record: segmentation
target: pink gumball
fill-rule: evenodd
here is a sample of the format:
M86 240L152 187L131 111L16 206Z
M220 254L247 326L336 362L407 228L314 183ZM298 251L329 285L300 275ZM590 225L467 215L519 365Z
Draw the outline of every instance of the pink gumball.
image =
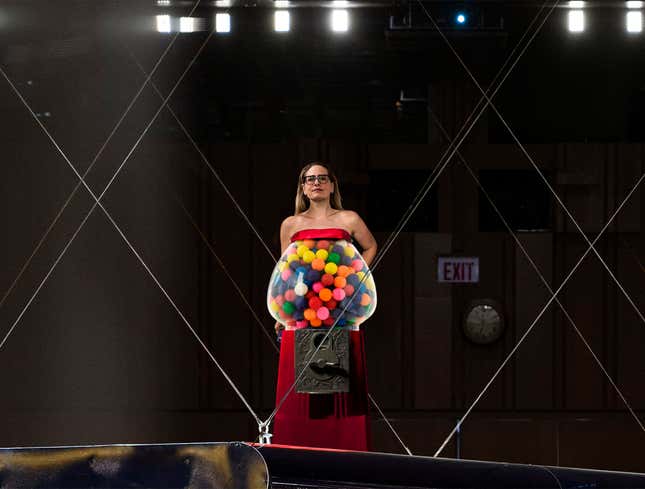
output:
M287 268L281 273L281 277L283 281L287 281L292 274L292 271L288 268Z
M345 291L341 288L335 288L332 293L333 297L336 301L340 301L344 299L346 295Z
M362 270L364 266L363 261L358 259L352 261L352 268L357 272Z
M308 324L308 322L307 320L303 320L301 321L296 321L296 328L306 328Z
M316 294L320 292L324 287L324 286L321 282L317 282L313 284L312 288L313 290Z
M292 302L295 300L296 296L296 294L294 290L292 289L288 289L290 290L285 291L284 295L284 299L287 301Z
M285 300L283 296L281 295L279 295L274 298L274 299L276 303L280 306L281 306L284 304Z
M320 320L324 320L328 318L329 318L330 314L328 308L324 307L320 307L316 312L317 316Z

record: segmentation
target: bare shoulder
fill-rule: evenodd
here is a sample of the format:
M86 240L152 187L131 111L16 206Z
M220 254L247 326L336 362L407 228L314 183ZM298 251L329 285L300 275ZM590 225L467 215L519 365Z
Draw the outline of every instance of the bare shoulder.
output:
M363 222L359 215L355 211L349 210L343 210L339 212L339 218L348 229L352 231L356 231L356 227L360 226Z
M298 216L292 215L284 219L282 223L280 228L281 230L281 234L288 234L294 229L298 222Z

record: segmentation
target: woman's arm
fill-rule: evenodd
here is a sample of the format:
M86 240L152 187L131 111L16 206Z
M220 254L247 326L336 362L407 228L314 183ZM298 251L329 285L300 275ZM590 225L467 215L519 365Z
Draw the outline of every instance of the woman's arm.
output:
M288 216L282 223L280 229L280 233L281 255L286 250L290 243L290 238L292 234L293 223L295 216Z
M348 211L350 222L350 228L354 237L363 250L362 256L369 267L377 253L377 244L375 239L365 223L356 212Z

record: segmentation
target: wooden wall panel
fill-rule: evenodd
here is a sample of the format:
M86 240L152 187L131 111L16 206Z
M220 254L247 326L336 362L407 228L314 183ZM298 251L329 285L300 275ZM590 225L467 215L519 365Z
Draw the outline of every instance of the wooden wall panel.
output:
M452 285L438 284L436 280L437 272L437 256L449 254L451 249L451 235L419 233L414 236L415 263L414 286L414 369L415 374L414 395L414 409L450 409L453 404L453 391L454 381L452 367L452 348L454 334L453 321Z
M600 230L604 224L604 201L605 191L604 180L606 176L606 165L608 149L606 144L567 144L562 147L561 159L558 164L558 171L553 186L568 210L585 232L596 231ZM553 204L557 225L556 229L561 231L578 232L578 228L566 214L563 208L554 200Z
M605 363L604 318L606 318L603 269L597 258L590 254L580 266L566 285L564 291L564 304L577 326L598 357ZM566 324L565 319L559 314L558 320L564 339L564 393L565 407L569 409L602 409L604 405L604 377L591 355L573 329ZM564 270L560 272L561 276L566 276L587 248L576 235L560 238L566 241ZM603 251L599 245L599 253Z
M554 405L554 368L557 364L554 348L553 310L559 307L554 302L535 324L515 357L515 406L520 409L552 409ZM514 342L518 342L531 325L536 321L538 315L552 296L519 246L515 246L515 273L513 286L515 299L513 313L508 325L514 332ZM534 234L530 233L521 233L518 237L522 245L550 287L555 291L552 274L553 265L552 261L553 235L549 233Z

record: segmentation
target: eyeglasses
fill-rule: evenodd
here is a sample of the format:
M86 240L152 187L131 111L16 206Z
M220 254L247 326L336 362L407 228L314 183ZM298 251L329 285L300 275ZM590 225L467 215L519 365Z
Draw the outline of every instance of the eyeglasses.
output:
M310 175L303 177L303 183L310 185L313 185L317 180L319 184L325 184L329 182L331 177L327 174L323 174L321 175Z

